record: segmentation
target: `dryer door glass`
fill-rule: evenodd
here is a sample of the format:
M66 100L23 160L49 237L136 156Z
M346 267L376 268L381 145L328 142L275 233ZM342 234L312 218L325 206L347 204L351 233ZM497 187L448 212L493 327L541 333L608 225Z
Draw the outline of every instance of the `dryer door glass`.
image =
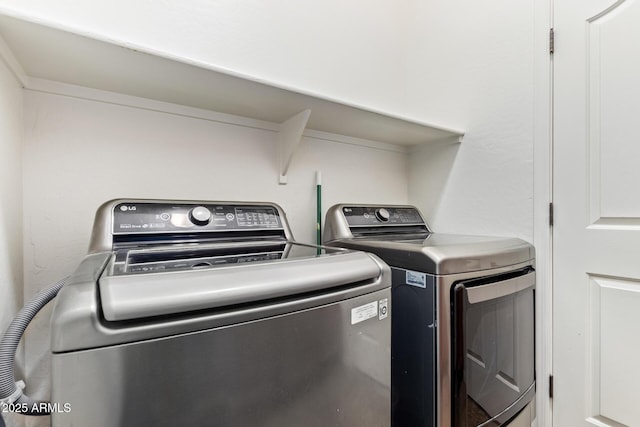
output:
M460 283L454 286L452 298L454 302L452 339L453 371L453 392L452 418L456 427L495 426L501 425L518 413L532 398L535 392L534 323L534 296L535 274L530 268L505 275L487 277Z

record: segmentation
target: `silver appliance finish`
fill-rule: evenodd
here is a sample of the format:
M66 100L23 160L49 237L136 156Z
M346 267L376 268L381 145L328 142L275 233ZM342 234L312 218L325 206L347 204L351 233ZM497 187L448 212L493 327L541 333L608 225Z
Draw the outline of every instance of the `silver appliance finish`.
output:
M71 405L71 411L52 413L52 426L170 426L183 425L246 426L346 425L353 426L390 426L390 317L384 309L390 300L390 269L374 255L293 243L283 211L275 204L197 201L117 200L104 204L97 212L90 253L57 297L52 319L52 402ZM191 219L192 210L203 207L213 212L210 219L200 208Z
M408 221L392 218L385 222L379 221L375 224L370 224L376 219L372 213L367 224L357 225L349 225L343 209L369 209L375 212L379 207L371 205L342 204L331 207L326 214L325 228L323 241L333 246L347 247L376 253L386 262L391 265L438 275L446 275L495 269L504 266L509 266L535 259L533 246L520 239L489 236L477 236L437 233L432 232L420 213L414 206L402 205L386 205L384 209L402 210L412 214Z
M328 209L325 223L324 244L374 253L392 267L394 296L393 307L394 313L400 316L396 292L401 285L406 289L405 272L425 272L425 287L434 286L434 324L422 326L435 329L434 355L435 369L434 421L418 425L445 427L454 425L452 412L461 409L454 407L453 389L455 332L452 317L452 296L456 288L464 292L471 321L482 322L482 313L475 313L472 305L502 304L501 299L509 299L508 304L524 306L525 324L518 324L517 319L512 325L519 347L514 377L500 376L501 372L493 372L505 386L506 391L492 396L478 396L492 412L493 419L472 425L499 425L510 419L535 396L533 314L533 290L535 286L535 252L531 245L519 239L484 236L470 236L433 233L415 206L390 205L339 204ZM488 375L470 372L470 383L488 381ZM480 286L465 287L465 283L490 278ZM509 275L520 271L526 272L514 278ZM518 301L512 301L517 295L525 295ZM394 321L394 335L400 322ZM455 425L468 425L459 419ZM473 394L474 383L467 386ZM467 355L465 350L464 358L473 357L473 353ZM385 216L377 214L383 208ZM414 289L422 287L420 283Z

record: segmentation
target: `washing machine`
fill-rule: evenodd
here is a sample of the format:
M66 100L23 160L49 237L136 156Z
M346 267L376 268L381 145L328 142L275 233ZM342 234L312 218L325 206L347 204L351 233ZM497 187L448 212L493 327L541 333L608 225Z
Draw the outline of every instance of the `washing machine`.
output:
M414 206L388 206L341 204L329 209L326 216L324 240L327 245L366 251L377 255L392 267L392 423L395 427L416 426L460 427L497 426L510 423L535 397L534 305L535 281L534 248L525 241L515 238L455 235L432 232L419 211Z
M221 426L390 426L390 269L373 254L312 246L294 242L283 210L274 203L255 203L119 199L105 203L96 214L89 253L56 299L51 325L52 369L52 402L62 409L52 414L52 426L130 427Z

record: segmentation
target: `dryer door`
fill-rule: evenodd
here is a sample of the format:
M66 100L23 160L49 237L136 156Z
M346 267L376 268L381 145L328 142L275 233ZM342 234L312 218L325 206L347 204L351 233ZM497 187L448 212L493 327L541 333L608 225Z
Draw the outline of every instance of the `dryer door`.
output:
M452 294L453 308L452 317L452 351L453 359L452 418L456 427L466 427L503 424L515 415L532 399L535 393L534 322L534 299L535 273L531 267L523 270L461 282L453 286Z

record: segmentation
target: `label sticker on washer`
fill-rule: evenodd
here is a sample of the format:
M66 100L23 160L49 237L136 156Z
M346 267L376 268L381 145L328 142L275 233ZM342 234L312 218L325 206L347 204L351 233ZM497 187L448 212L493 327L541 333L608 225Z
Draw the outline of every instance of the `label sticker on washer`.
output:
M353 308L351 311L351 324L353 325L378 316L378 303L379 302L375 301L358 307Z
M382 320L388 317L388 300L389 299L385 298L379 301L379 312L378 316L379 320Z
M426 274L418 272L406 270L406 283L409 285L418 287L422 288L426 288Z

